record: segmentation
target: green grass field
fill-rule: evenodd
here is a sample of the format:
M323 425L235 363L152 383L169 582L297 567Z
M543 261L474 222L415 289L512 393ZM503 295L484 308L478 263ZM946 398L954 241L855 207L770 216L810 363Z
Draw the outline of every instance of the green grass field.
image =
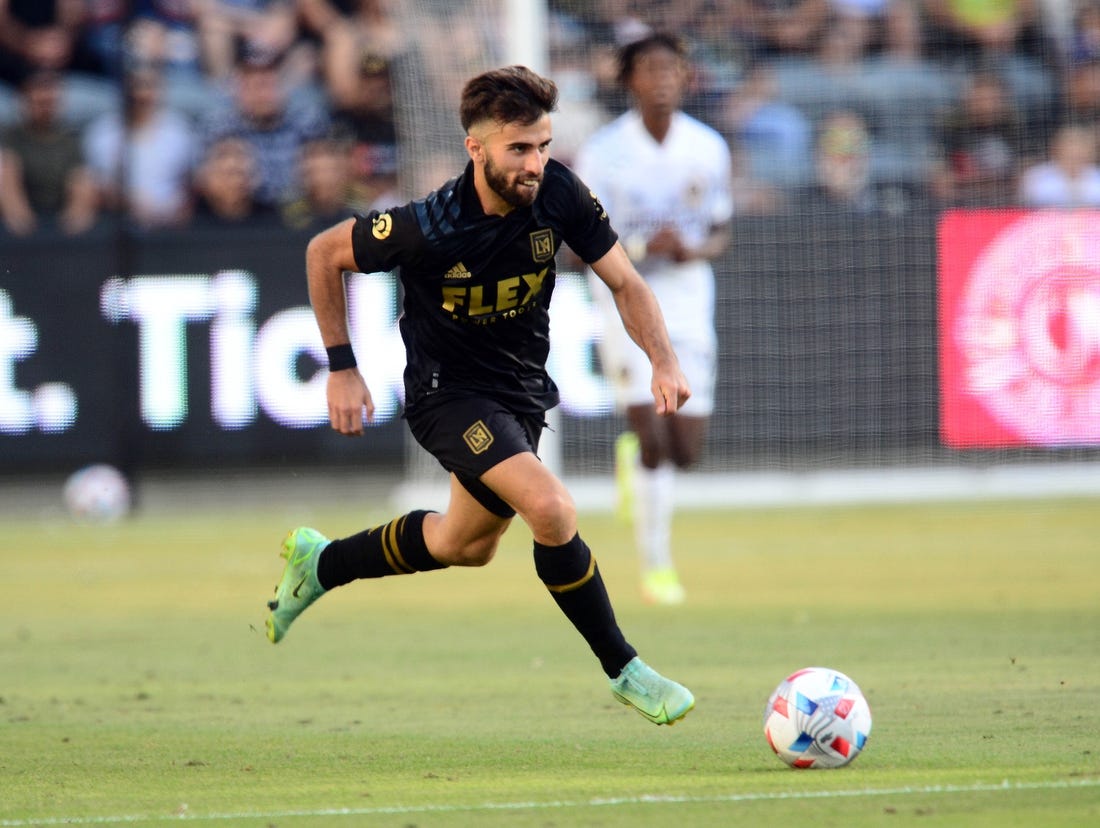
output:
M262 636L263 606L282 568L277 546L286 530L303 521L339 536L389 516L307 506L147 514L121 526L95 530L33 515L6 515L0 631L0 826L194 823L223 826L769 826L788 822L824 826L1090 826L1100 824L1100 501L1064 500L679 514L678 553L690 602L678 609L644 607L635 588L635 564L624 527L606 516L583 516L582 532L596 552L627 636L650 663L694 689L698 707L676 728L655 727L611 698L599 666L535 578L526 528L514 525L492 566L353 584L322 599L276 648ZM848 769L792 772L769 751L760 729L763 704L784 674L811 663L837 667L861 683L875 715L867 750Z

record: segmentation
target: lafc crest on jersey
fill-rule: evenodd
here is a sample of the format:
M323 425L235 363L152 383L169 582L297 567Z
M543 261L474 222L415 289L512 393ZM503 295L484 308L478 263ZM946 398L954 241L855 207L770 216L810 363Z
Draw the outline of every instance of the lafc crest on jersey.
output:
M530 238L532 257L535 262L543 262L548 261L553 258L554 254L553 231L548 228L544 228L531 233Z

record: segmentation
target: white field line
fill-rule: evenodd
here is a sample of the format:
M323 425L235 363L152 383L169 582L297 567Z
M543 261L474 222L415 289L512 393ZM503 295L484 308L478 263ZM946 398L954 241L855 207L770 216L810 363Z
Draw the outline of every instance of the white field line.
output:
M0 828L30 828L34 826L75 825L104 825L146 822L206 822L247 819L284 819L297 817L310 818L332 816L370 816L387 815L469 813L500 811L542 811L581 808L647 804L697 804L808 800L851 799L888 796L943 795L989 792L1011 792L1089 788L1100 787L1100 777L1068 781L1056 781L981 783L970 785L941 785L869 789L857 789L822 791L754 792L707 796L652 795L538 802L492 802L469 805L418 805L365 808L335 808L329 809L197 814L189 813L184 804L173 814L132 815L77 817L60 817L37 819L0 819Z

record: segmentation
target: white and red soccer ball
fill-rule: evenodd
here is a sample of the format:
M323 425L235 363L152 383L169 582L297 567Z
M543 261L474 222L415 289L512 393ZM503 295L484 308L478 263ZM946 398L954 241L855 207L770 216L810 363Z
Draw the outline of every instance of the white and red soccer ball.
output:
M872 718L868 704L858 685L844 673L828 668L810 667L795 672L782 681L769 698L763 717L763 729L769 745L785 763L794 768L837 768L848 764L864 749L871 730Z

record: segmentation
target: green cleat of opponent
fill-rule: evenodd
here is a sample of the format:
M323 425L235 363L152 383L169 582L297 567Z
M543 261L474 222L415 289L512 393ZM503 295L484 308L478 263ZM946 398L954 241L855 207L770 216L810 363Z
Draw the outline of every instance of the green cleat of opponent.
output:
M639 713L653 723L673 725L682 718L694 707L695 701L691 692L681 685L658 674L638 657L634 657L623 669L618 678L610 680L611 691L617 700L626 705L634 707Z
M330 540L311 528L301 527L290 532L283 542L284 550L281 554L287 561L282 577L275 590L275 598L267 604L271 611L265 623L267 636L272 643L277 643L283 639L291 623L325 591L317 579L317 564L321 551L329 544Z
M643 598L647 603L670 606L683 604L685 600L685 592L675 569L670 567L650 571L644 575L642 583L642 592Z

